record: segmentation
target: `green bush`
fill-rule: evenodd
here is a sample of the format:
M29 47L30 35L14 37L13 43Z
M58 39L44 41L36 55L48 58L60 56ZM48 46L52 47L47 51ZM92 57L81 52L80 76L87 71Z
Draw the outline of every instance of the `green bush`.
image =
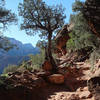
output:
M70 37L71 37L69 41L67 43L67 49L71 50L69 49L71 49L75 51L83 50L84 49L90 47L88 48L92 48L91 52L92 51L90 55L90 59L89 59L91 64L91 68L94 68L95 66L96 60L99 59L100 59L100 40L97 36L92 33L89 26L87 21L84 17L83 12L84 12L83 5L84 7L84 2L79 1L81 0L75 0L77 1L73 4L73 8L74 14L70 16L70 23L74 23L73 31L70 33Z
M14 65L10 65L4 69L3 74L6 74L10 72L15 72L18 68L18 66Z
M30 55L30 60L32 61L32 65L33 69L37 69L41 68L43 61L44 63L45 54L45 50L43 49L41 49L40 54L32 55Z

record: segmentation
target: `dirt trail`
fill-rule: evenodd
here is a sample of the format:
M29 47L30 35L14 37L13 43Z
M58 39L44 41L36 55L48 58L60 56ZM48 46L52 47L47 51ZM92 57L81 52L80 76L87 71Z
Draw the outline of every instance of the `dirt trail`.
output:
M79 84L81 85L73 92L68 91L70 92L67 91L55 92L54 95L50 95L50 99L49 97L48 100L94 100L94 99L88 90L87 85L87 80L89 79L90 73L90 67L89 69L90 65L82 62L78 62L80 63L77 63L77 66L80 72L80 75L78 75L77 80L83 81ZM77 84L72 84L75 85Z
M10 91L5 91L4 89L0 91L0 98L3 100L94 100L92 96L88 90L87 85L87 80L89 79L90 71L90 65L83 62L78 62L75 67L74 65L71 70L70 68L72 67L68 67L68 70L70 70L66 72L64 76L65 78L65 82L62 84L58 85L54 84L56 85L49 83L51 82L47 82L46 87L45 85L43 86L44 81L39 79L40 80L34 81L40 84L35 84L38 86L36 87L35 87L31 90L29 89L28 91L28 88L22 87L17 88L9 90ZM28 86L30 87L30 85L34 85L33 82L34 84L33 79L35 79L35 78L34 74L30 73L26 71L27 72L22 73L19 76L15 74L16 75L12 75L17 77L14 77L10 78L14 81L12 78L16 79L17 78L18 78L17 82L15 79L15 82L18 86L18 82L20 82L20 84L25 84L24 86L28 87ZM37 87L39 86L37 85L41 86L42 87ZM66 71L65 69L64 71ZM31 83L32 81L33 83Z

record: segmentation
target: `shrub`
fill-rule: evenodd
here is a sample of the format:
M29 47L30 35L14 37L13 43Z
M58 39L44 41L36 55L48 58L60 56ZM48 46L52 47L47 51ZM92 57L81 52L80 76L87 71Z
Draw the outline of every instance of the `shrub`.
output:
M15 72L18 68L18 66L14 65L10 65L4 69L3 74L6 74L10 72Z

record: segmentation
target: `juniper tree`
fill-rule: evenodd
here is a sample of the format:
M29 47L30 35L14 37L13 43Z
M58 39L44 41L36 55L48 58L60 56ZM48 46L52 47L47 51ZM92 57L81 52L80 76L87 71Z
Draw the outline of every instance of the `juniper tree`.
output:
M56 65L53 59L51 49L52 45L51 40L52 42L52 36L53 38L54 34L56 34L57 29L61 28L63 26L64 22L64 20L66 17L64 13L64 9L61 5L51 6L47 5L46 3L41 0L24 0L23 3L19 4L19 15L23 17L23 23L21 25L21 29L27 31L25 32L29 35L39 34L39 33L46 38L47 38L48 42L48 48L47 46L48 55L49 59L53 66L54 67L56 67Z

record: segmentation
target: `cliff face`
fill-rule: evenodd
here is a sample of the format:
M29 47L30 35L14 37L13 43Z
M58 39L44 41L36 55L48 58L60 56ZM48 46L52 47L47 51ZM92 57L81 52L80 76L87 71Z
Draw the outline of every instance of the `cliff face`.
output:
M84 7L84 15L87 20L92 31L94 33L100 38L100 0L86 0Z

